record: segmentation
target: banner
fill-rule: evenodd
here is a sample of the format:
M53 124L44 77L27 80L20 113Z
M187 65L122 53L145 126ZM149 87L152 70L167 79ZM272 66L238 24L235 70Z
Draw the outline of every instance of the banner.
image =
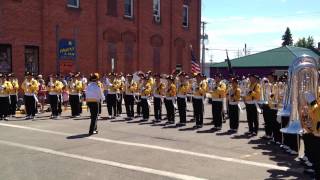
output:
M62 39L59 41L58 50L58 58L59 60L64 59L75 60L76 58L76 45L74 40L66 39Z

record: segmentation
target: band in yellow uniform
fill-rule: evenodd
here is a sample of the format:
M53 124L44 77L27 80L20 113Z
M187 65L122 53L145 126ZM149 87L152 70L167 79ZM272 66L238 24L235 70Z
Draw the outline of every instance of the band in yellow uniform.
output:
M164 97L165 93L166 86L165 85L162 81L161 83L161 76L160 74L156 74L154 75L155 81L155 85L153 86L154 88L153 92L153 96L154 114L155 118L154 122L157 123L161 121L162 119L162 98Z
M36 97L39 87L39 86L38 82L34 79L32 73L28 72L26 74L26 78L22 84L21 87L24 93L24 98L26 113L26 118L24 119L34 119L36 112L36 102L38 101Z
M7 81L5 75L1 74L0 75L0 120L8 120L7 117L9 114L10 98L9 98L11 90L12 90L12 86L10 81Z
M249 75L249 81L250 81L249 85L249 89L247 94L244 98L245 103L246 107L247 118L249 130L250 131L246 133L249 135L251 135L256 136L258 132L259 128L259 123L258 118L259 120L257 106L257 102L260 101L261 95L260 88L260 84L258 83L259 79L259 76L250 74L252 75Z
M9 115L13 116L13 118L16 114L17 102L18 99L19 85L18 79L15 77L14 73L12 73L8 75L9 81L11 82L12 86L12 88L10 92L10 100Z
M71 109L71 116L74 117L79 117L80 115L80 102L81 94L83 90L83 86L82 81L77 80L76 78L78 78L79 74L73 74L72 73L71 78L67 86L67 87L69 94L69 101Z
M152 85L151 85L148 77L147 76L143 78L143 85L140 93L141 95L141 105L142 109L143 121L148 121L149 117L149 99L152 93Z
M167 113L168 122L167 120L166 124L174 124L175 122L175 113L174 102L176 97L177 89L176 91L175 78L171 75L167 77L168 85L167 84L166 95L164 101Z
M116 74L114 73L109 73L109 81L106 88L107 88L107 106L109 117L109 119L114 119L117 115L117 93L119 93L120 84L118 80L116 78Z
M178 76L180 81L178 84L177 100L177 104L179 113L180 121L178 125L179 126L185 126L186 124L186 111L187 103L186 105L187 98L187 94L190 90L190 85L187 78L186 79L187 74L184 72L180 72Z
M134 95L137 91L137 84L134 80L133 82L133 75L131 74L127 74L127 79L125 85L125 91L124 98L126 111L127 117L126 119L128 120L132 120L134 117Z
M135 97L135 101L137 106L137 111L136 109L137 115L134 117L141 117L141 97L140 93L142 88L143 83L142 83L144 76L145 76L143 72L139 72L138 74L139 78L139 81L137 83L137 90L134 96Z
M241 90L239 87L237 78L232 78L231 83L231 88L229 89L228 98L228 106L229 112L228 110L229 121L230 119L229 125L230 129L229 132L234 133L235 133L238 131L239 125L239 103L241 94Z
M223 106L223 101L226 96L226 84L221 81L222 80L222 76L223 75L219 74L214 77L215 81L215 85L212 90L211 92L212 104L212 112L214 128L213 129L217 130L221 130L222 126L222 122Z
M198 73L195 75L196 81L193 88L192 101L194 112L194 116L196 123L197 124L193 127L196 128L201 128L203 125L203 119L204 107L204 103L203 105L204 98L208 90L208 86L207 84L203 79L202 75L199 73Z
M56 78L59 76L55 75L51 75L50 78L50 80L47 87L49 95L49 101L51 109L52 115L51 113L51 118L54 119L58 118L59 114L58 108L59 100L59 95L62 93L63 83Z

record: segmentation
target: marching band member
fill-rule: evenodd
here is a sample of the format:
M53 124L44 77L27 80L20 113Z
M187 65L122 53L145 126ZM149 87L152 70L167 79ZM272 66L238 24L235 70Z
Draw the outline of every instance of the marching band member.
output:
M109 74L109 80L110 80L108 85L107 86L108 91L107 98L107 105L109 117L109 119L114 119L116 117L117 113L117 94L119 91L120 85L116 78L115 79L116 75L114 72L110 73Z
M259 127L258 114L256 102L260 100L261 93L260 95L260 85L258 82L259 76L250 74L252 75L249 75L249 79L250 83L249 87L249 91L245 97L244 98L245 103L246 107L247 117L248 122L249 130L248 134L251 135L256 136L258 132Z
M18 99L19 85L17 77L16 79L14 73L12 73L8 75L9 79L10 83L11 81L12 87L12 88L10 92L10 106L9 115L13 116L13 118L16 114L17 102Z
M49 99L51 110L52 113L51 116L52 119L57 119L59 115L59 96L62 92L63 85L62 82L57 79L59 77L56 75L52 75L50 78L50 82L48 84Z
M161 81L161 76L160 74L156 74L154 75L155 79L155 84L153 93L154 109L155 118L154 122L156 123L161 121L162 119L162 98L164 97L165 93L165 88L166 88L164 83L162 82Z
M164 101L167 113L168 122L167 120L166 124L174 124L175 122L175 115L174 102L176 95L176 86L174 80L176 79L171 75L167 77L168 83L166 92L166 96Z
M122 110L122 105L123 95L125 87L125 85L123 77L123 73L122 72L120 73L119 74L117 78L117 80L119 84L119 91L117 93L117 116L121 116Z
M136 93L137 89L137 84L134 80L133 82L133 76L132 74L128 74L127 76L127 80L125 84L125 94L124 98L126 111L127 115L127 120L132 120L134 117L134 93Z
M273 84L273 82L271 82L270 83L269 78L263 78L261 82L262 100L260 104L259 104L261 107L264 121L265 131L265 135L261 138L269 140L272 138L272 123L270 117L271 110L269 104L271 96L271 91Z
M137 107L137 116L135 117L141 117L141 97L140 93L142 88L142 79L144 78L144 74L141 72L139 72L138 75L140 79L139 78L139 82L137 82L137 93L136 91L134 98L135 96L135 100Z
M212 103L212 112L214 127L213 129L217 130L221 130L222 126L222 122L223 104L223 100L226 96L226 84L221 81L222 79L222 75L220 74L218 75L216 75L214 79L216 84L211 93Z
M7 81L5 75L1 74L0 75L0 120L8 120L7 117L9 115L10 97L10 93L12 89L12 85L11 82Z
M82 81L77 80L77 79L79 76L79 74L73 74L72 73L71 78L67 87L68 87L69 95L69 101L71 108L71 116L74 117L79 117L80 115L80 102L81 94L83 90L83 86Z
M86 100L87 106L88 106L90 111L90 115L91 121L89 131L89 135L96 134L98 133L97 128L97 124L99 109L99 103L103 101L104 99L103 91L102 90L99 86L97 82L99 79L99 74L97 73L95 73L90 75L89 83L85 90L86 96Z
M305 98L307 102L307 106L308 106L306 111L302 110L301 115L302 113L302 118L310 118L310 120L301 120L306 123L301 126L304 128L303 140L304 138L306 156L307 155L310 162L312 163L315 177L316 180L320 179L320 156L319 152L320 146L320 101L311 92L305 92Z
M239 123L239 103L241 95L241 90L239 87L237 78L232 78L231 81L231 87L228 94L228 105L229 109L228 114L230 122L229 126L230 128L229 132L234 133L235 133L238 131Z
M38 83L33 77L32 73L28 72L26 74L26 78L22 84L22 89L24 92L24 98L26 113L26 118L24 119L34 119L36 111L36 104L37 100L36 95L39 87Z
M185 126L186 124L186 111L187 103L186 105L187 93L189 92L190 88L189 82L186 79L187 74L184 72L182 72L178 75L180 82L178 86L177 101L177 102L179 113L180 119L179 126Z
M148 100L151 95L152 91L152 87L149 81L149 79L148 77L144 77L143 81L143 85L141 91L141 102L143 118L143 121L148 121L149 117L149 105Z
M280 145L282 141L282 136L280 131L281 127L281 125L277 120L277 116L279 105L278 106L279 100L279 88L277 82L276 84L276 79L275 75L269 73L268 78L270 89L270 93L268 97L268 113L266 117L267 117L270 124L269 126L271 133L269 134L265 134L268 136L267 139L272 137L273 135L273 141L274 139L275 143Z
M202 80L202 75L199 73L197 73L196 76L196 82L194 87L193 88L193 93L192 100L194 111L194 116L196 123L197 124L193 127L196 128L201 128L203 125L203 116L204 110L203 101L207 91L206 83L203 81Z

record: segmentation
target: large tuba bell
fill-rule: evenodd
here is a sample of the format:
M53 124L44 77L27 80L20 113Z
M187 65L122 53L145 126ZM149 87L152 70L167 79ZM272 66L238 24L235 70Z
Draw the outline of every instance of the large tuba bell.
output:
M306 105L305 94L306 91L310 92L313 94L317 95L318 79L318 74L317 69L318 65L317 61L313 58L309 56L304 55L296 59L293 63L289 70L291 70L290 78L288 84L288 91L286 99L287 101L286 105L290 110L290 121L287 127L281 129L281 132L289 134L299 134L303 132L302 126L303 122L301 122L303 109Z

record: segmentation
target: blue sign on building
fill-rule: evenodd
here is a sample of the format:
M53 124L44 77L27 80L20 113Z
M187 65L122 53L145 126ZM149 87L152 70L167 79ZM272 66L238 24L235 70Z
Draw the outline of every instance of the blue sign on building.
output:
M75 44L76 45L74 40L66 39L62 39L59 41L58 52L58 58L61 59L72 59L72 60L76 59L76 48Z

